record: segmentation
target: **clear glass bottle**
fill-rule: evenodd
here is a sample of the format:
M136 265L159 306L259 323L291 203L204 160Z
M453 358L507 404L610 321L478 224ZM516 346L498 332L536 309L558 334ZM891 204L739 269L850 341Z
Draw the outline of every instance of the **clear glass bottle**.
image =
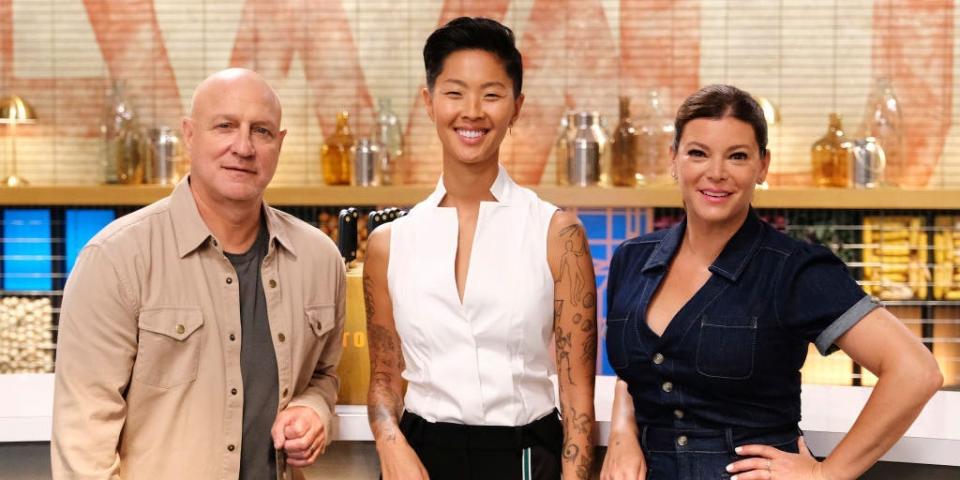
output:
M622 95L619 99L619 121L613 135L611 146L612 151L611 170L611 181L614 186L624 186L631 187L636 185L637 158L640 136L630 117L630 98Z
M909 171L907 167L907 156L902 119L901 106L888 79L880 78L876 83L870 95L867 105L860 137L874 137L884 153L886 161L885 174L885 179L888 184L895 185L909 184Z
M843 129L841 117L835 113L830 113L827 132L811 146L811 156L812 178L814 185L818 187L849 187L851 183L850 144L846 140Z
M352 165L353 161L351 150L355 141L349 126L349 113L345 111L337 112L337 121L334 133L325 139L321 151L322 170L325 184L330 185L349 185L351 181Z
M640 149L637 160L637 169L636 174L638 181L646 185L667 184L671 182L671 178L669 174L670 166L670 148L674 139L674 124L672 118L665 114L660 93L656 90L651 90L648 94L643 116L640 125Z
M100 124L101 136L101 155L105 184L143 184L144 172L140 146L143 136L137 117L131 102L126 93L124 83L120 81L113 81L105 97L105 102Z
M390 98L379 98L378 105L375 138L375 142L379 150L378 154L377 169L380 185L393 185L402 183L404 146L403 141L403 130L398 116L393 112Z
M588 113L590 114L590 127L598 144L599 152L599 184L609 187L612 183L612 159L611 136L605 127L606 123L606 119L597 111L593 111Z
M554 147L554 154L556 170L556 181L557 185L564 186L569 185L570 151L568 147L576 131L574 127L574 113L568 111L561 116L560 125Z

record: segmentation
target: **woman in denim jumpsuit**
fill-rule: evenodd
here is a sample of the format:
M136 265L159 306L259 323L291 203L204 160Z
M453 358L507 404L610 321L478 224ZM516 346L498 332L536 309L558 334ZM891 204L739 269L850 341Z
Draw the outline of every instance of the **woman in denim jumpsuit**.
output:
M831 479L856 478L870 467L902 435L943 381L932 356L901 322L860 289L842 262L826 248L791 239L760 220L750 206L755 185L763 183L769 164L766 125L762 111L749 94L731 86L717 85L704 88L686 100L677 113L672 172L681 190L687 217L674 227L626 241L617 250L610 264L606 344L610 363L618 376L609 444L602 479ZM811 341L824 356L839 348L880 378L861 416L843 441L823 462L818 462L805 447L798 426L800 419L801 370Z

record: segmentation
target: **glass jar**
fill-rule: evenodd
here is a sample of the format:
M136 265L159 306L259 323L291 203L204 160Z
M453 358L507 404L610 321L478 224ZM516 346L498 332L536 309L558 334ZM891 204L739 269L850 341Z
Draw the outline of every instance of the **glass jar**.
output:
M813 185L820 187L849 187L851 183L850 146L844 135L841 118L837 113L830 113L827 132L811 146L811 166Z
M606 186L612 185L612 159L611 136L606 128L606 119L597 111L589 111L590 121L590 128L598 144L599 154L599 184Z
M898 185L905 184L909 173L907 166L907 156L902 119L901 106L888 79L880 78L876 83L868 100L860 137L873 137L884 152L886 164L885 171L885 181L891 185Z
M576 132L575 126L574 113L568 111L563 114L560 119L560 125L554 147L554 155L556 171L556 181L557 185L564 186L569 185L569 169L571 158L570 156L569 143L573 138Z
M645 185L668 184L672 182L672 178L669 173L671 160L670 151L674 138L674 124L672 118L665 114L660 93L656 90L651 90L648 94L639 129L640 138L639 142L640 146L636 162L637 168L636 173L637 181Z
M107 92L100 124L101 136L101 153L104 181L108 184L141 184L144 180L144 167L141 156L140 146L143 140L143 134L131 102L126 93L124 83L115 80Z
M403 157L404 151L402 126L398 117L391 108L391 99L381 97L378 101L378 107L376 123L375 142L378 150L377 159L377 174L380 185L395 185L403 183Z

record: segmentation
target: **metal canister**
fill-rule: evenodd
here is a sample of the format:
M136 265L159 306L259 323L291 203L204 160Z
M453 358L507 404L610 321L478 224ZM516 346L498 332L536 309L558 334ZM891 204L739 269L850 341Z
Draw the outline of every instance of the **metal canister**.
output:
M578 186L584 186L597 185L600 180L600 143L593 128L594 116L589 112L578 112L574 117L576 129L575 135L569 142L568 156L570 162L568 172L569 185Z
M145 183L168 185L178 182L176 165L183 160L183 145L176 131L170 127L162 126L149 130L143 144L142 152L145 173L144 178Z
M360 138L354 147L354 161L353 176L351 180L351 185L358 186L371 186L376 185L377 175L376 176L377 159L379 152L379 147L371 138Z
M855 187L862 188L874 188L880 186L884 183L885 170L886 166L886 157L882 148L876 141L875 137L867 137L863 139L858 139L854 141L850 150L850 154L853 171L853 183Z

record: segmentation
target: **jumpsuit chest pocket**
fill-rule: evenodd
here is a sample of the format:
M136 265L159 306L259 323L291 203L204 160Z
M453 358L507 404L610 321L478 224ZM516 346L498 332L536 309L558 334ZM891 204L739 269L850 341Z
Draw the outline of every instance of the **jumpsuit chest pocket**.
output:
M191 382L197 377L202 337L200 330L203 325L203 316L200 308L160 308L141 311L138 319L139 337L137 354L133 374L133 380L156 387L167 388Z
M728 316L707 314L701 317L700 328L696 357L696 368L698 373L707 377L740 380L749 378L753 374L757 331L757 317L749 316Z
M607 357L611 368L618 369L626 367L629 363L625 346L625 341L627 318L620 319L607 319L605 326L605 341Z

